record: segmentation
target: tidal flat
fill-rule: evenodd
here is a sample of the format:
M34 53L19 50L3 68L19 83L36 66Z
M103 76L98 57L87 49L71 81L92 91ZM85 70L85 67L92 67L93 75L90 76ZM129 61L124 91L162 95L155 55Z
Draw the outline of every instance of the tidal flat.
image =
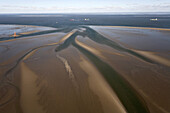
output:
M17 28L21 36L14 38L8 36L12 34L5 35L1 32L0 37L7 37L0 41L0 112L3 113L170 113L170 97L169 99L170 91L170 29L165 28L114 26L78 25L80 26L75 26L60 28L37 26L33 27L44 31L32 32L37 30L31 30L21 34L23 27ZM2 25L9 29L10 25ZM8 31L2 31L8 33Z

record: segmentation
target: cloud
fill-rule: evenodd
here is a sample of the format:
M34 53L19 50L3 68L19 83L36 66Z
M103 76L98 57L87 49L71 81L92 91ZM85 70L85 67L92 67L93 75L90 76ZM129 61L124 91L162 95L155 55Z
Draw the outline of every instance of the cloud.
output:
M46 12L98 12L113 11L120 11L118 10L123 9L123 7L115 6L111 6L95 7L55 7L57 6L49 7L42 7L28 6L30 7L26 6L10 5L2 5L4 6L0 6L0 10L3 11L16 11L20 12L22 11L31 12L29 11L38 12L36 11L43 12L41 11Z
M47 8L41 7L30 6L26 6L12 5L2 5L4 6L0 6L0 11L6 13L14 13L12 12L17 13L32 12L40 12L46 9Z
M19 12L26 13L44 13L61 13L78 12L166 12L170 11L170 3L152 4L144 4L144 5L136 3L137 4L127 4L122 6L118 5L111 5L96 7L64 7L54 6L48 7L30 6L12 5L4 5L0 6L0 11L3 12L11 12L21 13Z
M157 12L162 11L166 11L164 12L168 11L169 13L170 9L170 3L163 3L161 4L150 4L144 5L136 4L128 5L131 6L127 9L131 10L142 11L149 11L153 12L154 11L159 11Z

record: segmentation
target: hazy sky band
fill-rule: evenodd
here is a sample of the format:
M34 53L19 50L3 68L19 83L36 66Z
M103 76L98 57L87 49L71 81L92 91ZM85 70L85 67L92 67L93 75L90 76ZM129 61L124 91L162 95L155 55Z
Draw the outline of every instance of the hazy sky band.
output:
M79 12L170 12L170 0L92 0L83 0L85 1L79 0L34 0L0 0L0 13L67 13L72 12L70 13Z

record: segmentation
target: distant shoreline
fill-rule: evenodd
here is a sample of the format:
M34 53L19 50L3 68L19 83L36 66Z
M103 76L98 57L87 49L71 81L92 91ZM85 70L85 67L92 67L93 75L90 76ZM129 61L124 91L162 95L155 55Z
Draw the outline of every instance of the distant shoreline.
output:
M127 26L101 26L102 27L114 27L121 28L125 28L138 29L144 29L157 30L163 30L170 31L170 28L166 28L152 27L141 27ZM95 26L96 26L96 25L95 24ZM100 27L100 26L99 26L99 27Z

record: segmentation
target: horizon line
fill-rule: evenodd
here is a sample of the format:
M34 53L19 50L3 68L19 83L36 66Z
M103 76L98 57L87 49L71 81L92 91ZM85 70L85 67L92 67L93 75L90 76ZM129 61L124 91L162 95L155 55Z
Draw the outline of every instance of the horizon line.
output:
M0 12L0 14L163 14L161 13L166 14L170 14L170 12L163 12L159 11L161 12L57 12L59 13L50 12L52 13L48 12L50 13L36 12L16 12L12 13L8 12L3 12L5 13Z

